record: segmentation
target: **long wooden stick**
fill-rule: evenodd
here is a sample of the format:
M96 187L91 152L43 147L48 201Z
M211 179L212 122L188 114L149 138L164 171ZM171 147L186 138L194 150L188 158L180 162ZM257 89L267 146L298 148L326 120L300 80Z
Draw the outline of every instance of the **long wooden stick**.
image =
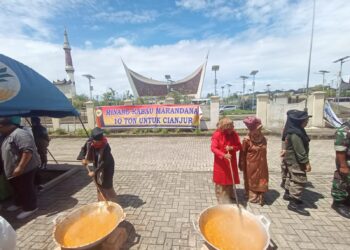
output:
M95 176L91 177L93 178L93 181L96 186L96 187L98 191L99 192L106 203L107 207L109 205L108 201L104 194L101 190L96 181ZM94 173L94 172L90 170L88 164L84 164L89 174L92 172Z
M230 167L230 170L233 182L233 189L235 196L235 198L238 208L240 208L238 197L236 187L235 180L232 168L232 164L231 159L228 159Z

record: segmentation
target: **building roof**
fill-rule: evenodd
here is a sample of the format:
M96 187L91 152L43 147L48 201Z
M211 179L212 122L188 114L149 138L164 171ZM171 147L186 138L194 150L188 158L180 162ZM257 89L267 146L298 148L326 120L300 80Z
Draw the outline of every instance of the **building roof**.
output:
M72 84L72 81L70 80L67 81L66 79L62 80L53 81L54 86L55 85L68 85Z
M340 90L350 90L350 79L349 82L346 82L342 79L341 78Z
M201 93L205 72L207 62L204 63L199 67L190 75L181 80L168 82L164 81L159 81L143 76L128 68L123 61L123 64L135 97L150 96L166 96L169 92L174 91L178 92L184 95L192 95L199 99Z

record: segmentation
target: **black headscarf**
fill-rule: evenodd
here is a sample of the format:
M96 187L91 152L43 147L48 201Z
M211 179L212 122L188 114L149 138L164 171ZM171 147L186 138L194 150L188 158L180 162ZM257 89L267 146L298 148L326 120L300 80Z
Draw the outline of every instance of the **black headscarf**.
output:
M299 136L302 140L305 147L308 147L310 139L307 134L305 130L302 126L303 122L310 117L307 112L303 111L295 110L289 110L287 113L287 119L283 132L282 137L282 141L285 141L287 135L290 134L295 134Z

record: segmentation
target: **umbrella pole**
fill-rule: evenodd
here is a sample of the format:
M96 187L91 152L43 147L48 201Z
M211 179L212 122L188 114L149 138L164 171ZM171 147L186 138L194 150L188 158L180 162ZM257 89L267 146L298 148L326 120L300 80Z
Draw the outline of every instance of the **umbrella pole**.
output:
M90 137L89 134L82 121L80 115L78 117L81 124L84 130L85 131L88 138Z
M58 162L50 151L51 150L47 149L48 152L57 165L59 165L59 163Z

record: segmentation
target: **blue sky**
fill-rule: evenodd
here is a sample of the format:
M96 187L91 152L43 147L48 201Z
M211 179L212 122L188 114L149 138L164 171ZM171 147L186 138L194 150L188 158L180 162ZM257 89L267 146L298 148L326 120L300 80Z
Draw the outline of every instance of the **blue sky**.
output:
M107 45L110 38L117 37L124 37L138 46L146 46L172 44L182 40L194 39L198 40L207 39L213 37L231 37L247 28L249 25L244 17L242 17L238 10L244 8L245 1L174 1L166 0L118 1L63 1L65 8L61 8L62 11L56 11L54 17L46 17L47 24L50 24L51 33L45 37L51 42L60 43L62 40L62 28L66 27L69 29L72 45L79 46L87 40L93 42L95 47L103 47ZM24 34L30 36L34 33L40 37L44 35L38 30L23 27ZM216 12L210 12L210 8L217 8Z
M174 0L111 1L83 0L1 0L0 22L5 24L0 31L0 52L25 63L41 73L50 80L63 79L65 75L64 66L64 54L62 48L64 27L67 28L72 51L78 93L88 93L87 81L80 75L88 73L97 77L93 82L95 95L101 94L110 87L121 93L127 90L131 90L121 63L121 57L130 68L140 73L158 80L163 80L165 74L170 74L174 80L182 79L194 71L205 59L206 54L210 50L203 94L213 91L213 73L210 68L214 64L220 65L218 76L219 88L229 83L233 85L231 92L240 91L242 87L239 75L248 75L253 70L259 70L256 80L256 89L265 90L267 84L271 84L272 89L287 89L304 87L306 83L307 62L311 27L312 0ZM327 77L327 81L334 86L339 66L331 62L350 53L349 48L350 34L349 5L348 0L316 0L316 13L314 45L311 72L311 85L320 83L322 79L316 72L323 69L332 71ZM350 75L350 62L344 65L344 75ZM248 90L252 79L248 79Z

